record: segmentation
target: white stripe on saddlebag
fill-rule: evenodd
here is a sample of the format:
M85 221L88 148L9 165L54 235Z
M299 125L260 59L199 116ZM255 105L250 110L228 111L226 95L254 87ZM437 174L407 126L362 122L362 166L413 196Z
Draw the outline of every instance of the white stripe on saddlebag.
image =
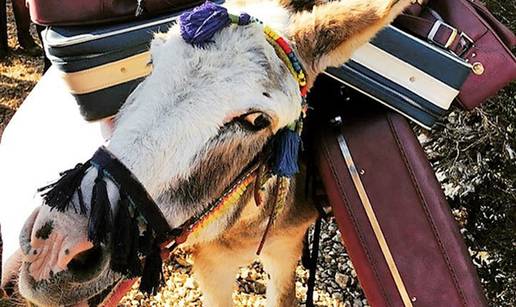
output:
M458 95L459 91L411 65L373 45L369 43L361 47L355 51L351 58L358 63L409 90L440 107L447 110L456 96Z

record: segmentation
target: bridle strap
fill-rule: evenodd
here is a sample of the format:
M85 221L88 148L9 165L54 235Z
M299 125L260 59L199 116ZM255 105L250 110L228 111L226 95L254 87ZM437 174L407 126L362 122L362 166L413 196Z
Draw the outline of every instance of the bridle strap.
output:
M176 247L185 241L191 233L193 229L209 215L218 209L224 200L224 197L219 198L198 214L191 217L178 227L173 229L169 225L161 210L134 174L119 160L102 145L89 161L97 170L102 172L107 177L117 186L121 194L125 193L137 210L146 221L147 225L152 228L161 247L164 258ZM231 193L236 189L243 188L239 185L246 181L254 181L259 162L254 162L247 168L242 173L227 189L223 196Z
M125 193L155 233L156 237L159 242L165 241L171 235L172 230L158 206L148 193L145 188L131 171L110 152L102 145L94 154L90 161L99 171L101 171L116 184L121 193Z

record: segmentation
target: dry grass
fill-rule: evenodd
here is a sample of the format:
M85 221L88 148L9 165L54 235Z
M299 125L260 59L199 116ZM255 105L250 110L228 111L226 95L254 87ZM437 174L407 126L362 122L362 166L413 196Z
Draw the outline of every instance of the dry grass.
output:
M15 33L14 21L12 14L8 14L8 22L9 44L10 52L8 57L0 60L0 136L8 122L24 99L40 78L43 67L43 63L41 59L28 56L24 54L22 49L18 46ZM11 8L9 3L7 11L11 12ZM37 38L34 32L33 36Z

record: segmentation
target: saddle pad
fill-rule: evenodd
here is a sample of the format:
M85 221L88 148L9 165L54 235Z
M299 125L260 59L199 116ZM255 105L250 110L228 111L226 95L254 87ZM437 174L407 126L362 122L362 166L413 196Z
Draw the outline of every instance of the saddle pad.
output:
M166 12L176 11L201 4L204 0L148 0L144 1L140 0L76 0L72 1L54 0L25 0L30 12L31 19L34 23L45 26L52 25L80 25L91 24L112 23L118 21L134 20L143 16L155 15Z
M326 73L330 76L347 85L369 96L375 100L400 113L428 130L446 114L451 104L458 94L461 87L471 72L471 65L464 60L446 51L391 26L390 26L380 32L371 42L356 50L349 61L340 67L328 69Z
M45 51L52 64L57 67L70 92L72 93L80 107L80 111L84 118L91 121L114 115L132 91L151 71L149 48L149 44L156 32L165 32L176 20L178 13L167 15L143 21L136 21L120 24L104 26L58 27L48 27L43 34Z
M50 26L43 32L43 40L46 54L52 63L59 71L69 90L75 98L80 107L80 111L84 118L89 121L96 120L114 115L132 91L151 71L150 55L149 50L151 41L156 33L165 32L175 23L182 12L180 11L148 19L142 19L121 23L104 25L72 26ZM214 1L220 3L224 1Z
M329 202L333 209L343 240L357 273L358 278L371 306L487 306L475 268L440 186L422 149L406 120L401 116L377 105L364 95L340 95L331 89L335 86L326 84L326 87L318 88L310 100L316 102L314 108L323 104L333 110L326 116L318 116L314 124L320 129L311 129L314 134L310 139L313 160L320 174ZM340 116L340 120L335 120L336 115Z

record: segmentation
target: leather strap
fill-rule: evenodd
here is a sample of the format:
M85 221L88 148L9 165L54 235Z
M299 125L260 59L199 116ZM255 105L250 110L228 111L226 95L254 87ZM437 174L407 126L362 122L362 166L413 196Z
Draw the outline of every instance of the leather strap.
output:
M157 240L162 242L171 236L172 230L160 209L148 193L144 187L127 167L123 164L110 152L106 148L102 146L95 153L91 159L91 163L101 166L107 176L111 178L117 184L119 189L125 192L152 228L156 233Z
M138 54L116 61L91 68L74 72L62 72L61 76L68 86L70 93L77 95L86 94L122 84L132 80L146 77L151 73L152 68L150 52L149 51Z
M405 307L413 307L412 299L410 297L404 283L392 254L371 203L369 197L363 184L347 143L342 132L336 136L338 143L342 156L343 156L347 167L355 188L357 192L373 231L389 269L398 291Z
M314 228L312 247L312 252L309 261L309 277L307 282L307 286L306 301L305 303L306 307L315 307L313 300L313 295L315 288L316 275L317 261L319 253L319 246L321 227L321 222L322 218L320 216L316 222Z
M474 43L472 39L465 33L442 21L434 11L430 11L431 13L424 13L430 10L426 10L422 12L421 16L416 16L405 14L399 15L395 23L405 30L419 37L429 41L460 56L462 56Z
M440 34L436 39L439 45L445 44L450 36L445 34L449 34L454 27L444 22L437 12L427 6L429 0L419 0L407 8L404 13L397 18L395 22L407 31L423 38L427 39L432 26L439 20L448 31L444 31L444 35ZM475 18L483 19L484 23L489 25L491 31L495 33L510 50L516 46L516 36L511 30L492 15L488 8L479 1L475 0L471 0L466 3L471 6L473 10L462 12L466 15L476 14ZM471 42L471 38L461 31L466 29L456 29L458 36L451 45L450 51L454 52L458 54L466 52L461 49L456 50L458 45L462 48L459 44L461 39L463 44L464 39ZM449 3L449 9L454 9L453 5ZM471 16L466 16L463 18L468 18ZM449 0L452 1L459 1L457 0Z

